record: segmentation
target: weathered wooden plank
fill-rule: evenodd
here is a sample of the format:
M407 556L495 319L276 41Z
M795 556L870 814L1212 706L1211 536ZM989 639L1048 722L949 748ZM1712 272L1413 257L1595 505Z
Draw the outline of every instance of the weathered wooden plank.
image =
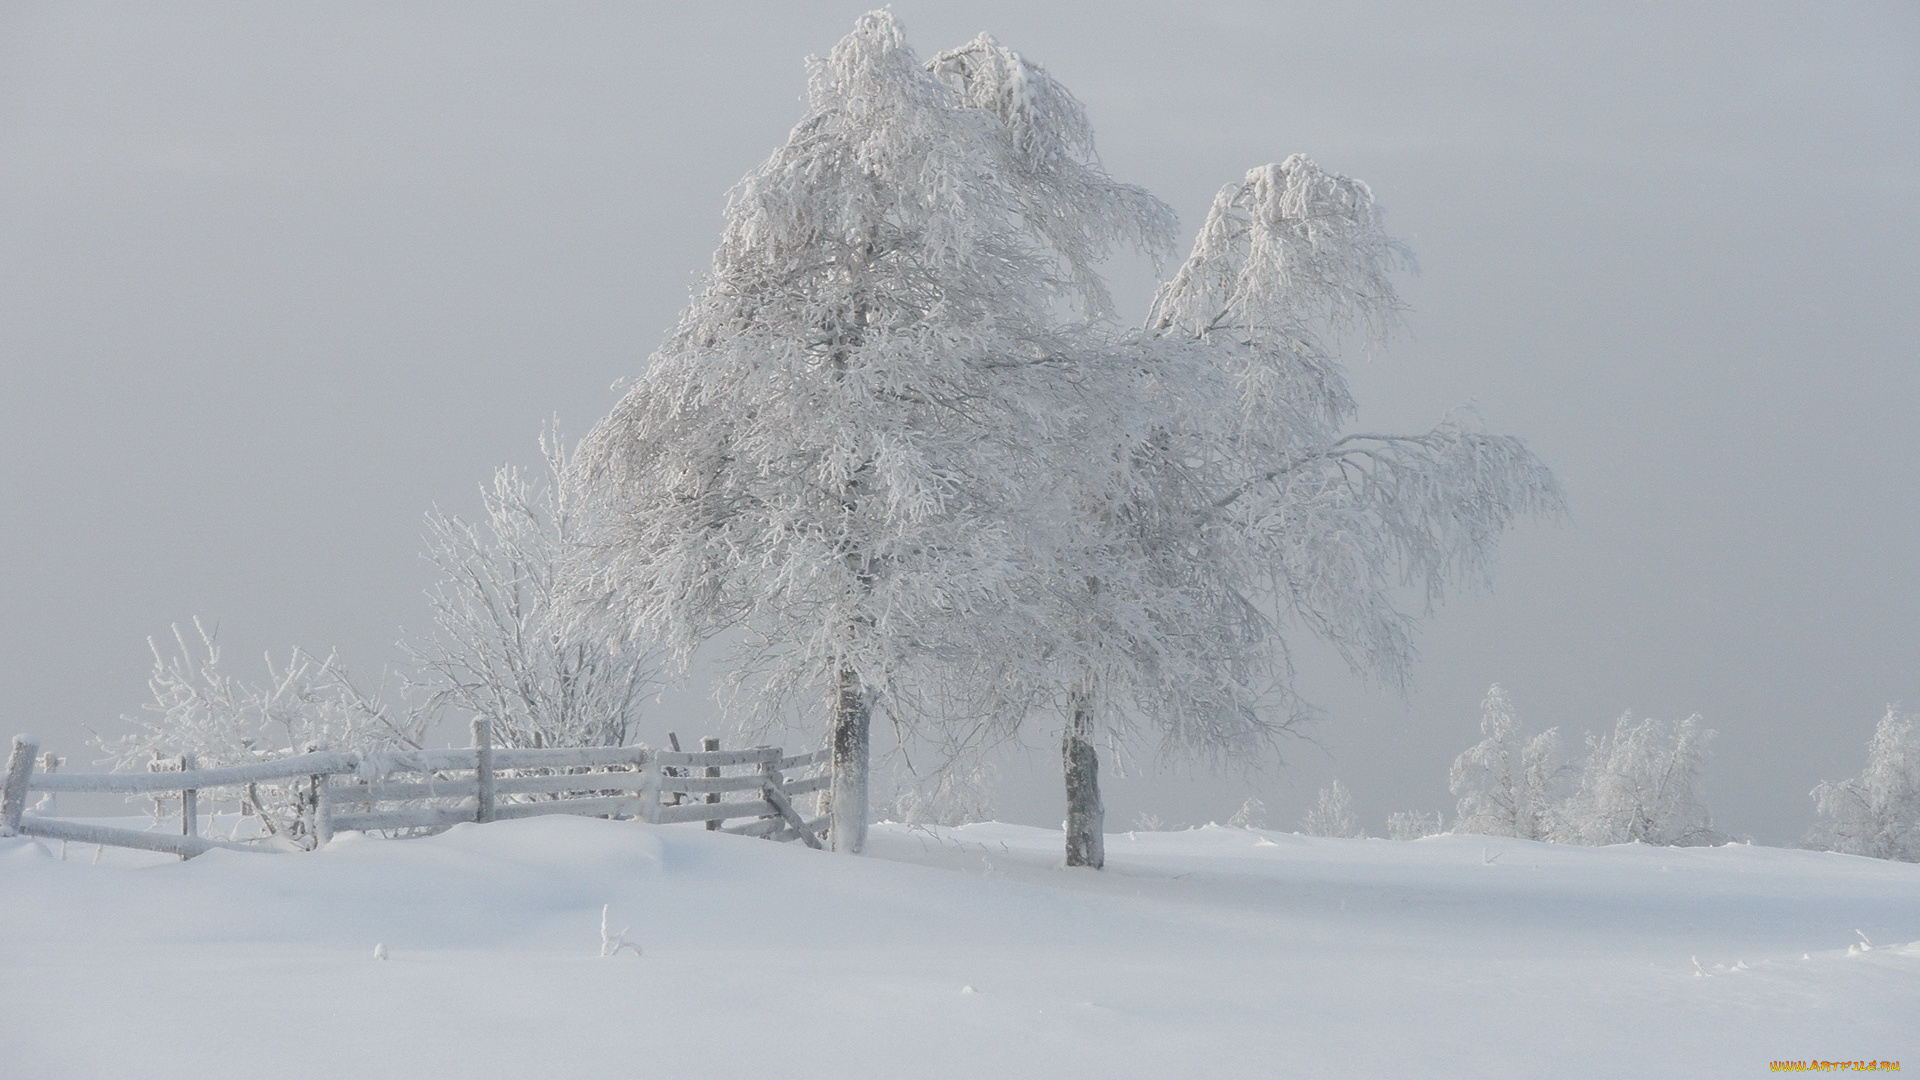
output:
M620 746L616 747L555 748L493 748L493 762L495 770L535 768L637 766L646 764L656 752L645 746Z
M417 808L350 814L335 814L330 825L335 833L346 831L369 831L404 828L441 827L473 821L474 811L471 806L448 808Z
M729 827L723 831L739 835L763 837L770 840L784 842L800 838L783 818L775 817L762 819L745 825ZM808 819L806 823L810 832L817 837L823 836L826 828L831 826L831 814Z
M677 776L663 777L659 783L659 789L664 793L678 792L689 793L716 793L736 791L757 790L765 783L759 773L733 777L689 777Z
M191 772L172 771L152 773L63 773L34 776L29 785L32 790L59 792L90 792L135 794L191 788L200 789L313 775L347 773L355 771L358 755L341 752L319 752L245 765L196 770Z
M781 758L774 762L774 768L781 772L786 773L813 766L827 763L831 757L830 751L825 749Z
M779 747L756 747L747 749L713 751L683 752L661 751L654 754L653 759L656 764L663 766L688 767L755 765L777 760L782 756Z
M792 806L778 784L778 774L774 773L771 778L775 781L766 788L766 798L773 805L796 835L810 848L821 849L823 845L819 839L807 826L805 821Z
M412 782L378 782L370 784L342 784L326 789L326 797L333 806L437 798L471 798L478 794L478 784L473 778ZM647 784L647 776L641 772L601 772L505 777L495 779L495 793L500 796L522 794L558 794L572 792L639 791Z
M84 843L157 851L189 857L217 848L257 852L276 850L268 847L219 840L198 836L185 836L87 824L67 820L27 816L22 819L19 831L24 835Z
M643 746L549 748L506 748L495 746L493 750L493 766L496 771L529 768L638 766L649 760L653 751ZM459 748L390 752L365 755L367 772L377 775L405 772L473 771L477 765L477 748Z
M711 804L692 804L654 808L653 822L664 824L697 821L720 820L742 817L756 817L772 815L777 813L771 804L763 799L750 802L726 802Z
M776 833L786 831L788 826L782 818L775 816L762 818L744 824L724 827L720 831L730 834L754 837L766 837Z
M478 792L478 784L473 778L417 782L377 782L369 784L340 784L326 788L323 796L328 804L336 806L368 804L387 801L408 801L435 798L474 798Z
M611 796L523 803L505 803L497 806L496 815L499 820L524 818L558 814L589 816L616 816L639 817L645 807L641 799L628 796Z
M510 777L496 780L496 791L501 794L518 794L614 791L640 791L648 782L643 772L622 771L616 772L597 771L589 773L574 773L555 775Z
M827 789L831 784L831 775L823 775L817 777L801 780L787 780L781 785L784 792L790 797L795 797L816 792Z

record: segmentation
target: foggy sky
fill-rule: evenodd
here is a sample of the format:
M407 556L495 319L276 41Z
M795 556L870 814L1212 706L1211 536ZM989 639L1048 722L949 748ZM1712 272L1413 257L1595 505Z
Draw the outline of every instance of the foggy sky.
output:
M1795 5L897 4L893 9L923 57L987 31L1045 65L1087 103L1109 171L1167 199L1192 231L1219 185L1295 151L1370 183L1423 270L1402 282L1413 311L1399 341L1353 370L1362 430L1424 429L1463 404L1530 445L1562 478L1575 514L1566 526L1525 525L1504 544L1494 591L1435 611L1408 694L1364 686L1309 649L1301 689L1327 716L1279 769L1222 779L1142 764L1110 785L1110 828L1149 810L1170 823L1223 818L1252 793L1288 828L1327 778L1341 777L1376 834L1389 810L1450 810L1446 765L1477 737L1477 703L1491 681L1507 685L1529 729L1600 730L1624 710L1671 720L1697 711L1715 731L1706 798L1720 826L1767 841L1794 841L1811 821L1810 787L1852 773L1887 702L1920 705L1920 24L1912 3ZM0 722L84 763L86 731L110 732L145 699L146 638L197 614L218 622L231 667L253 676L262 649L335 647L369 679L395 660L398 627L426 624L420 519L430 505L473 514L480 484L502 461L531 462L543 418L584 433L669 328L718 237L726 190L800 118L804 55L828 50L863 3L569 4L11 4L0 7ZM1037 731L1033 759L1004 767L1001 817L1050 824L1060 813L1051 753ZM642 738L716 729L698 689L668 696ZM1151 277L1128 264L1115 271L1122 312L1143 315Z

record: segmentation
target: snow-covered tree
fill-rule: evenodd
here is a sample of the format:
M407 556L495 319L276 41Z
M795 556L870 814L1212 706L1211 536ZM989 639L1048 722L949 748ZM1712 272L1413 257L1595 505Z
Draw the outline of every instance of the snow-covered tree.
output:
M985 37L918 65L889 15L873 12L812 71L808 113L784 147L735 188L713 270L646 372L583 445L574 473L597 507L594 555L580 589L587 608L664 640L683 665L699 645L727 633L747 699L763 715L823 702L836 763L837 848L860 847L870 713L877 704L904 730L965 750L1006 735L1044 704L1061 714L1070 864L1100 865L1099 743L1146 739L1168 750L1234 758L1259 749L1301 709L1292 693L1286 636L1304 630L1331 642L1359 671L1399 680L1411 662L1414 615L1398 602L1408 585L1430 606L1456 584L1481 580L1497 536L1520 515L1560 508L1552 477L1517 442L1457 421L1413 437L1344 433L1354 409L1337 356L1346 337L1381 338L1399 308L1388 278L1400 258L1363 183L1326 173L1302 156L1256 170L1221 192L1183 268L1159 293L1144 331L1123 337L1096 322L1108 305L1093 262L1118 242L1155 247L1171 217L1157 201L1101 171L1083 109L1047 72Z
M1487 434L1461 419L1412 436L1346 433L1355 409L1338 356L1346 338L1382 339L1400 308L1389 278L1403 253L1384 232L1370 189L1297 156L1253 171L1220 192L1187 260L1157 295L1144 333L1118 347L1121 359L1101 372L1127 386L1099 396L1118 405L1092 426L1081 469L1062 472L1073 528L1063 548L1057 646L1069 693L1069 825L1096 815L1072 813L1071 795L1092 790L1092 730L1120 739L1144 729L1170 750L1232 759L1256 751L1305 708L1293 693L1287 640L1302 631L1333 645L1357 672L1398 682L1412 664L1415 615L1400 600L1410 586L1429 608L1457 585L1484 582L1497 537L1521 515L1560 512L1562 500L1550 473L1515 439ZM1068 836L1069 857L1086 842Z
M1611 733L1587 737L1588 757L1581 769L1577 791L1562 804L1554 840L1597 845L1633 842L1683 846L1715 843L1724 838L1714 830L1700 799L1700 782L1711 732L1702 728L1697 714L1670 725L1647 718L1636 723L1628 712L1620 717Z
M540 439L547 472L537 484L516 466L502 466L482 494L484 512L478 524L436 510L428 515L428 558L441 574L428 593L434 616L433 632L403 643L417 670L413 677L428 694L424 707L428 712L489 717L494 741L510 747L624 745L634 732L644 694L657 686L658 653L634 641L610 640L579 626L563 596L563 571L579 542L573 495L562 482L568 455L556 431Z
M1350 794L1340 780L1334 780L1331 784L1319 791L1315 806L1304 815L1299 832L1309 836L1339 838L1359 838L1365 835L1352 811Z
M1517 438L1487 434L1460 418L1420 435L1346 433L1356 408L1339 361L1341 341L1357 332L1372 343L1384 338L1401 308L1389 278L1403 252L1384 232L1371 190L1359 181L1324 171L1299 154L1278 165L1263 166L1220 192L1186 263L1156 297L1148 326L1163 355L1197 356L1223 390L1202 397L1206 412L1180 411L1154 467L1179 475L1191 516L1177 527L1188 537L1214 541L1235 594L1269 600L1279 618L1261 625L1270 653L1283 622L1305 628L1338 650L1356 671L1399 681L1411 665L1416 614L1402 607L1396 592L1410 586L1430 605L1443 600L1453 585L1483 583L1499 535L1523 515L1561 512L1558 484ZM1212 405L1230 393L1231 409Z
M1869 743L1867 764L1860 774L1841 782L1823 782L1811 792L1823 820L1815 829L1810 841L1826 850L1920 863L1920 715L1902 716L1890 705Z
M1481 741L1460 755L1452 765L1449 778L1451 791L1457 798L1455 832L1547 840L1555 829L1555 808L1563 794L1559 789L1568 770L1561 757L1556 730L1552 729L1529 738L1522 736L1509 696L1497 683L1490 688L1482 704Z
M824 59L811 61L808 111L785 145L734 189L714 266L676 329L629 392L584 443L573 473L597 506L597 554L580 587L589 607L663 641L682 665L701 644L731 630L737 674L759 716L823 705L835 761L833 846L857 852L864 840L870 716L876 705L907 732L1017 725L1033 704L1033 681L993 671L1021 666L984 647L1002 627L1012 640L1034 641L1016 628L1038 618L1035 553L1049 550L1050 515L1039 510L1060 457L1045 454L1086 412L1079 371L1093 344L1076 324L1106 306L1092 262L1116 241L1156 242L1169 218L1155 200L1100 173L1070 94L986 38L922 66L887 12L873 12Z

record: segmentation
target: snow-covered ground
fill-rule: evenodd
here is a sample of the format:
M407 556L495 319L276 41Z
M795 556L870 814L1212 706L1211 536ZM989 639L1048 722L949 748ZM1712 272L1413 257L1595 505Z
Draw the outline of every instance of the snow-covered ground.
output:
M468 827L416 842L344 837L312 856L214 852L190 862L92 863L93 848L0 839L0 1074L12 1080L111 1077L728 1077L1756 1077L1776 1059L1895 1060L1920 1070L1920 866L1764 847L1591 849L1458 835L1399 844L1220 828L1110 836L1106 872L1059 870L1059 833L992 823L942 831L876 826L872 858L850 858L686 828L549 817ZM646 952L600 958L600 911Z

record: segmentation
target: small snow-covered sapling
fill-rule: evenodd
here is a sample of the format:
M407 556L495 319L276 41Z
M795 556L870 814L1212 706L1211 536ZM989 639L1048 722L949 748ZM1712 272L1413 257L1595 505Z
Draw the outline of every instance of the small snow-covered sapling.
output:
M604 958L614 956L624 949L630 950L637 956L643 955L641 948L636 944L626 940L626 934L632 929L628 926L617 933L609 933L609 920L610 904L603 905L600 926L601 943L600 956Z

